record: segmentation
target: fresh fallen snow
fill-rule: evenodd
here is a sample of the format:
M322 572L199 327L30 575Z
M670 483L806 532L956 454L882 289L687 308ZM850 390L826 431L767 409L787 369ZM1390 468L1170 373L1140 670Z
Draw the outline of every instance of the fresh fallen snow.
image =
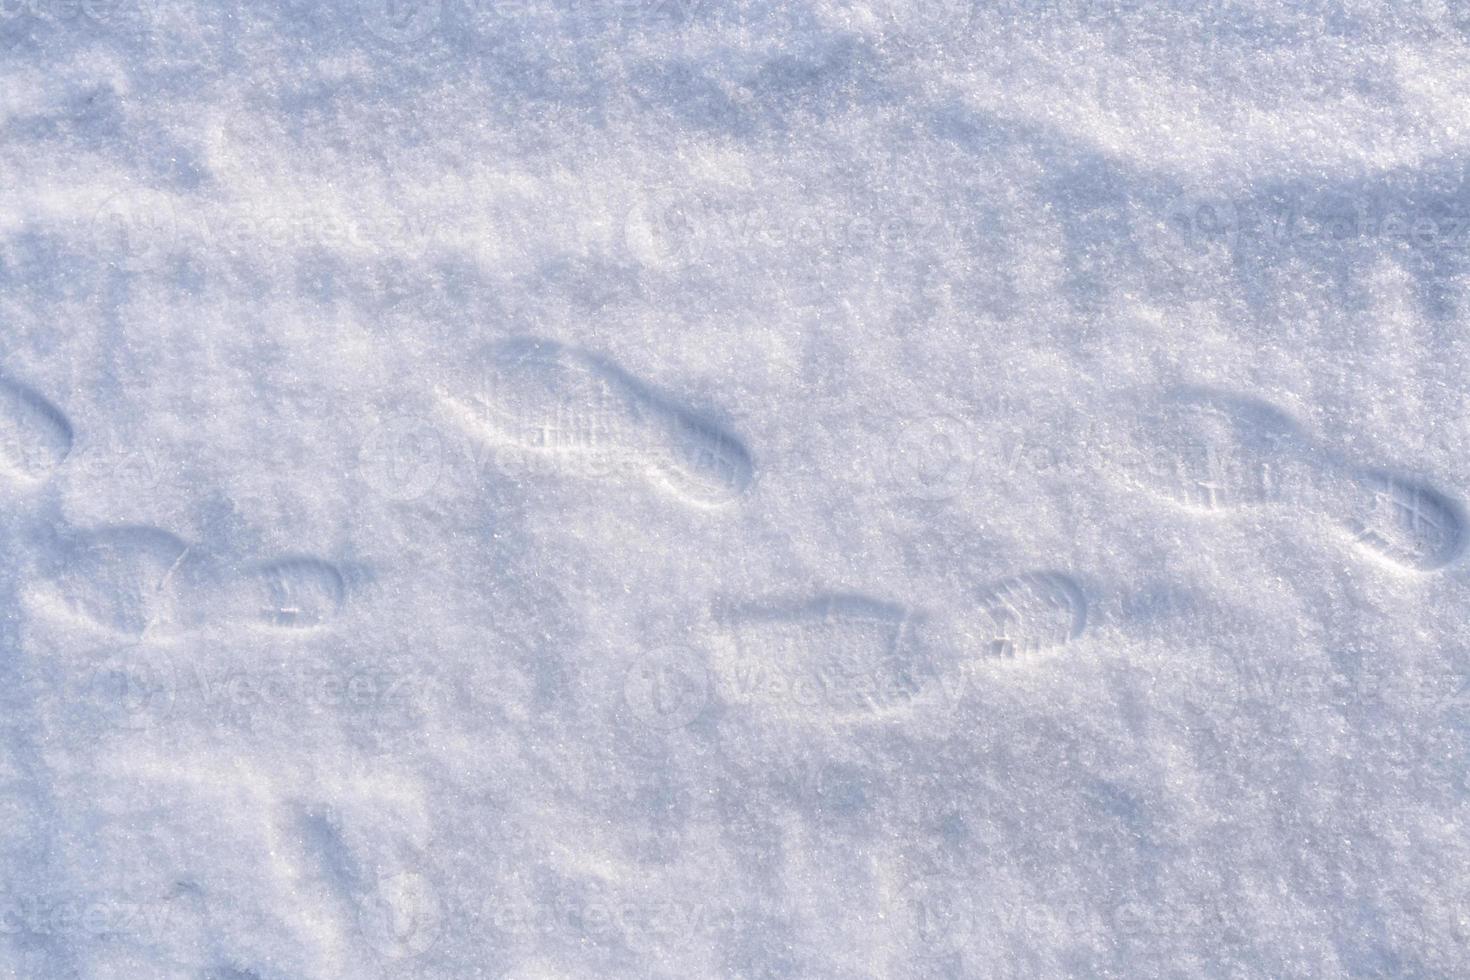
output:
M1470 484L1469 14L1459 2L1024 0L506 0L0 0L0 491L4 674L0 689L0 976L252 980L323 978L1452 977L1470 975L1470 581L1464 552Z

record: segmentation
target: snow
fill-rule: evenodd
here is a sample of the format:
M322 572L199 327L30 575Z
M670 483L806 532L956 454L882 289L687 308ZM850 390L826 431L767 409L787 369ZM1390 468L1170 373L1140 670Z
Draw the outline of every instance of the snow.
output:
M1463 90L1470 73L1470 16L1459 2L1026 0L264 0L0 0L0 827L0 976L21 978L1122 977L1452 977L1470 974L1470 660L1466 654L1470 209Z

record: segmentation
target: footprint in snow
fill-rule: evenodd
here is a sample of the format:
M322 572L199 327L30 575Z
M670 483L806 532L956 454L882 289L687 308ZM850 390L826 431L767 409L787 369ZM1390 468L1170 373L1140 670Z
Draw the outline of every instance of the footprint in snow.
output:
M135 526L97 529L71 533L63 542L51 584L66 609L92 624L123 635L140 636L146 632L188 630L214 626L247 626L278 629L308 629L329 624L343 608L347 589L339 568L316 558L292 557L235 567L209 561L176 535L155 527Z
M494 350L484 370L478 391L448 400L469 423L498 448L547 460L561 470L600 478L632 473L653 478L686 502L706 506L725 506L740 497L753 481L754 465L743 443L719 427L659 395L617 367L589 353L539 339L504 342Z
M9 380L0 380L0 468L14 476L31 482L43 479L63 463L71 451L74 439L72 426L65 415L47 399L24 385Z
M1314 446L1288 417L1268 404L1246 397L1188 389L1176 392L1140 421L1138 435L1146 482L1184 507L1209 512L1261 505L1290 504L1300 511L1328 513L1346 536L1371 553L1406 570L1430 571L1444 567L1458 555L1462 544L1464 520L1458 505L1439 491L1416 480L1384 471L1339 464Z

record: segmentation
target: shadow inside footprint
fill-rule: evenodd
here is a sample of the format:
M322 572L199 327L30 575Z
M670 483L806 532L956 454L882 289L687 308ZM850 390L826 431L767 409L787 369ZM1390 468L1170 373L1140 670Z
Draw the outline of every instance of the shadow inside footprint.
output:
M1359 543L1398 565L1424 571L1439 569L1454 560L1462 549L1464 520L1460 507L1448 498L1426 486L1382 472L1371 472L1360 478L1346 527Z
M200 621L229 626L248 625L284 629L309 629L326 625L336 618L345 601L346 587L340 570L329 562L307 557L290 557L238 568L217 569L209 578L202 601Z
M153 625L171 622L177 617L179 596L173 579L190 548L185 542L167 531L149 526L122 526L75 533L61 542L61 558L55 582L61 598L70 610L95 624L127 635L138 636Z
M1288 416L1262 401L1206 389L1180 387L1140 424L1148 481L1185 506L1210 511L1251 504L1284 503L1332 515L1359 544L1399 567L1426 571L1441 568L1456 558L1463 547L1464 514L1457 503L1430 487L1385 471L1357 469L1311 443Z
M690 501L715 506L731 502L741 496L751 484L754 474L753 463L743 444L713 426L676 411L670 415L670 433L665 454L654 462L657 470L673 491Z
M1002 581L981 591L979 605L988 627L982 639L986 656L1007 658L1038 653L1063 646L1083 633L1087 619L1087 603L1081 588L1068 576L1050 572L1037 572Z
M346 585L340 570L332 563L309 557L290 557L252 564L236 565L198 555L185 564L178 574L183 624L190 630L252 626L267 628L303 630L326 625L336 618L346 599Z
M1301 489L1290 486L1300 471L1292 465L1300 444L1299 429L1289 417L1265 402L1208 389L1179 387L1168 393L1161 404L1139 421L1138 436L1145 482L1180 504L1198 510L1213 510L1272 502Z
M15 382L0 379L0 466L27 479L40 479L61 465L71 451L74 437L72 427L62 412L37 392Z
M540 338L519 338L496 345L473 396L461 403L495 442L510 449L542 455L566 472L595 478L624 474L654 474L685 501L708 505L726 504L742 494L752 481L754 467L744 445L718 427L654 392L645 384L603 358Z

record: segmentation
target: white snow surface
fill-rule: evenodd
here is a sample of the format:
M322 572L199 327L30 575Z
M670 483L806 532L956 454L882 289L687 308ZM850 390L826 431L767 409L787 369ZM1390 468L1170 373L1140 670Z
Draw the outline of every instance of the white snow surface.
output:
M0 976L26 979L335 980L350 978L1464 977L1470 974L1470 575L1461 553L1470 488L1470 8L1457 0L505 0L0 0Z

